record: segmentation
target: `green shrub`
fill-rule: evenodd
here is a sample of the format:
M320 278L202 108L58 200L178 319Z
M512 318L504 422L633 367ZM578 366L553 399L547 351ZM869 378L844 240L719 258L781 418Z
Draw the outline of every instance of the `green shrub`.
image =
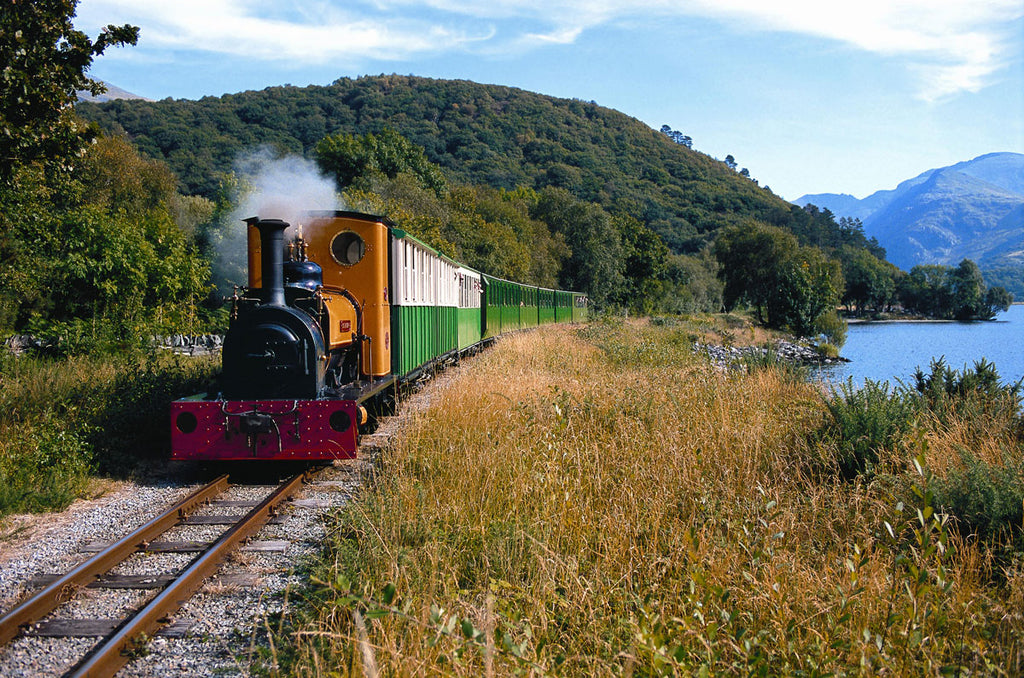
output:
M172 401L181 397L205 391L217 365L215 359L205 360L173 358L169 360L152 357L140 362L130 362L120 368L112 384L98 396L90 414L93 434L88 439L94 451L97 468L102 473L122 474L138 460L150 459L166 455L169 451L169 408Z
M822 358L831 359L835 359L839 357L840 353L839 348L833 344L829 343L822 343L815 347L817 352Z
M140 359L121 357L117 359L80 356L65 358L22 356L0 356L0 514L61 509L81 494L94 471L123 478L136 470L138 462L155 459L167 453L169 440L168 406L173 399L204 390L219 362L215 359L151 357Z
M857 475L872 472L879 459L879 451L898 445L917 417L918 409L914 398L904 389L896 389L890 392L888 382L878 382L867 380L862 388L856 390L851 379L841 386L839 391L826 398L825 403L828 414L821 428L814 435L823 441L834 445L840 472L846 479L851 479Z
M0 445L0 515L22 512L34 512L64 508L84 490L91 473L91 450L84 437L87 432L74 419L49 413L16 427L9 428L5 439Z
M991 415L1014 416L1021 408L1021 390L1024 379L1012 385L1003 385L994 364L983 359L970 368L965 367L962 372L951 368L942 358L931 362L928 374L918 368L913 376L914 388L923 400L925 405L945 423L950 415L970 416Z
M848 326L845 320L839 316L837 312L830 311L819 316L815 321L814 325L817 332L824 337L827 343L833 345L838 349L844 345L847 337L848 330Z
M1005 459L1003 465L992 464L972 454L966 450L961 450L963 468L950 471L946 477L933 479L933 483L937 506L957 518L958 526L984 539L988 539L1005 535L1019 539L1024 518L1024 463L1019 457L1015 460Z

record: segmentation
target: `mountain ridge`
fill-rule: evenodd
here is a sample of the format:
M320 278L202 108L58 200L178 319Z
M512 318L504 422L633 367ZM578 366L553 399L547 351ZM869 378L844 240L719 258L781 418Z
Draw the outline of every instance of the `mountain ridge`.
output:
M887 259L906 271L918 264L954 265L964 258L970 258L981 266L1012 263L1024 266L1024 258L1019 254L1024 244L1024 153L993 152L946 167L931 169L898 184L896 188L878 191L860 200L847 194L818 194L801 196L794 203L801 206L813 204L831 211L837 216L861 219L866 235L875 237L887 251Z

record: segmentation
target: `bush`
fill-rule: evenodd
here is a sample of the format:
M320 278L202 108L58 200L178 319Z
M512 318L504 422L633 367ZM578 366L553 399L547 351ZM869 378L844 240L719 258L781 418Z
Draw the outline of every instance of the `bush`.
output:
M0 356L0 501L0 515L14 512L60 510L82 493L94 471L124 478L135 471L140 460L150 461L167 453L169 441L168 409L173 399L201 391L216 369L217 361L158 357L114 360L82 357L64 359Z
M838 350L844 345L847 337L848 330L848 326L845 320L840 317L835 311L830 311L819 316L815 321L815 328L818 333L824 337L827 343L835 346Z
M34 512L66 507L85 489L91 470L89 445L84 439L84 431L74 420L48 412L43 416L10 430L0 444L0 515L22 512Z
M855 389L852 380L842 385L839 391L825 401L828 414L822 427L813 435L824 442L835 446L836 460L843 478L850 479L858 475L872 472L879 460L879 451L898 447L905 432L911 427L918 413L917 403L903 388L890 392L888 383L867 380L861 389Z
M831 359L835 359L839 357L840 353L839 348L833 344L829 343L823 343L816 346L816 350L822 358Z
M956 517L960 526L982 538L989 539L1004 535L1019 538L1024 518L1024 465L1019 458L1015 460L1005 459L1002 466L990 463L962 449L961 453L964 466L949 472L945 478L934 478L935 503L944 511Z
M913 376L915 390L923 398L924 404L945 423L951 415L971 416L990 415L1012 416L1020 410L1022 381L1012 385L1002 385L995 366L984 359L975 363L970 369L965 366L963 372L950 368L942 358L931 362L929 374L918 368Z
M90 416L93 434L89 438L99 472L121 474L139 460L158 458L169 453L168 413L171 402L177 398L205 391L217 365L215 360L182 359L177 357L168 360L151 357L140 363L130 362L120 369L112 384L99 396Z

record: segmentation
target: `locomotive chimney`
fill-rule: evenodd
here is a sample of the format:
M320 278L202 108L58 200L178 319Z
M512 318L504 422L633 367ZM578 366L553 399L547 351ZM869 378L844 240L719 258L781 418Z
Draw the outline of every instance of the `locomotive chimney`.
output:
M254 217L246 220L247 223L257 228L260 234L261 262L261 298L266 305L285 306L283 267L283 232L289 227L289 223L278 219L260 219Z

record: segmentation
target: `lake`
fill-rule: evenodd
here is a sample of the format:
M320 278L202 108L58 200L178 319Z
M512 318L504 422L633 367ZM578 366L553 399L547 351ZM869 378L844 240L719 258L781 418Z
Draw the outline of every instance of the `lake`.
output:
M943 357L948 366L960 370L984 358L995 365L1003 384L1013 384L1024 377L1024 304L1015 304L1006 312L998 314L995 321L966 323L937 321L889 321L851 324L841 354L852 362L822 369L822 378L838 383L850 378L859 386L867 379L895 384L898 378L909 385L916 367L928 373L931 360Z

